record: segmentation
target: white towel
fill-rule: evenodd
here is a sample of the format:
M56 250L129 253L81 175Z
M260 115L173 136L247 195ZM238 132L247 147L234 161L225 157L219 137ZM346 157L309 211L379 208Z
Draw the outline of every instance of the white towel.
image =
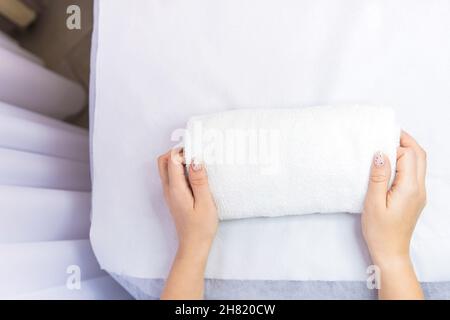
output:
M338 212L361 213L367 187L372 159L375 152L380 151L390 158L393 179L395 171L396 150L399 144L400 130L396 122L394 112L391 108L364 106L317 107L297 109L246 109L193 117L188 122L185 137L185 153L188 165L192 159L203 162L207 170L210 185L221 220L265 216L270 217L316 213L331 213Z

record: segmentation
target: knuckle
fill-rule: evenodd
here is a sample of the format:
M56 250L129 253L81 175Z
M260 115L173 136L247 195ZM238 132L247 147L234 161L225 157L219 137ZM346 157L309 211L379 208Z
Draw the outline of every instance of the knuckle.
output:
M415 157L415 153L413 149L409 147L405 149L404 154L406 157L411 158Z
M370 176L370 181L374 183L385 183L387 180L386 174L382 173L372 173Z
M202 175L191 175L190 177L190 181L191 185L196 186L203 186L207 184L208 182L206 176Z
M417 162L417 160L420 156L417 151L411 148L406 148L403 155L405 159L408 163L413 163Z
M158 156L157 163L157 164L161 171L162 169L166 165L166 161L167 159L165 157L161 156L159 158Z
M420 191L418 186L419 185L411 183L413 184L407 184L409 185L405 186L405 193L410 197L413 199L418 199L419 201L421 196Z

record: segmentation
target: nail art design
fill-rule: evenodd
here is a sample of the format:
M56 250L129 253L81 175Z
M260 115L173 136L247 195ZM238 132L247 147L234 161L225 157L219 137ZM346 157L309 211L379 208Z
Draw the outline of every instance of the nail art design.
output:
M375 166L377 167L381 167L385 164L384 157L383 153L379 151L375 153L373 160Z
M191 165L194 172L195 171L200 171L202 169L202 165L198 160L194 159L193 160Z

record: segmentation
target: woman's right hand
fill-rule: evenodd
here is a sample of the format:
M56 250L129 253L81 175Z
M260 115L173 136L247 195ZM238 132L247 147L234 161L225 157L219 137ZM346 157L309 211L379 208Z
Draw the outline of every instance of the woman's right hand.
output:
M183 154L181 149L174 149L159 157L158 162L161 180L165 198L173 218L178 235L179 245L172 267L160 299L203 299L204 285L204 274L210 249L218 227L218 219L217 210L209 187L206 168L199 163L192 163L187 171L187 178L185 174L185 167L183 163Z
M413 269L409 254L410 242L415 226L420 214L426 203L425 177L426 173L426 153L408 133L402 132L397 155L396 177L390 189L388 189L391 169L389 159L379 152L375 154L371 169L369 185L362 216L362 231L374 264L380 268L381 274L381 281L380 298L394 299L413 298L424 298Z

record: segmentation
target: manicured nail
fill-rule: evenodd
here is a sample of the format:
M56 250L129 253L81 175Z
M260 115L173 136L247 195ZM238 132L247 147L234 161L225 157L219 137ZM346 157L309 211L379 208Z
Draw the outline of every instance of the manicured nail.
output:
M384 156L382 152L378 151L379 152L376 152L373 158L373 162L376 167L380 167L384 166L385 162L384 160Z
M194 160L191 165L193 170L194 171L198 171L202 170L202 164L199 162L195 160Z

